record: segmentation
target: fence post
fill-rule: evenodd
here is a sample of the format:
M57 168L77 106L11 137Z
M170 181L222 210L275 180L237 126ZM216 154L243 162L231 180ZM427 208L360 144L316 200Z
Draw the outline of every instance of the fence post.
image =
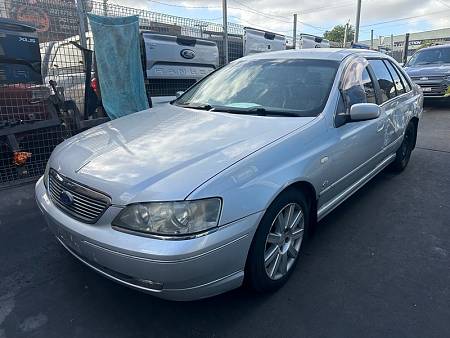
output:
M373 51L374 47L374 37L373 33L374 35L374 31L372 28L371 33L371 48Z
M394 54L394 37L392 33L391 36L391 42L390 40L391 46L391 55L393 58Z
M79 25L80 41L80 45L85 48L87 48L86 36L86 32L85 21L86 17L84 9L83 0L76 0L78 16L79 18Z
M224 46L223 50L224 54L224 63L225 65L228 64L228 31L227 12L227 0L222 0L223 8L223 40Z
M103 0L103 16L108 16L108 9L107 11L108 7L108 0Z
M347 43L347 38L349 25L348 21L345 25L344 32L343 46L341 47L346 48L348 47L346 47Z
M354 41L356 44L359 40L360 21L361 13L361 0L357 0L357 12L356 17L355 32Z
M295 12L294 16L293 29L293 47L294 51L296 49L297 41L297 15Z
M405 64L407 62L408 52L409 44L409 40L410 34L408 33L406 33L404 42L404 46L402 58L402 62Z

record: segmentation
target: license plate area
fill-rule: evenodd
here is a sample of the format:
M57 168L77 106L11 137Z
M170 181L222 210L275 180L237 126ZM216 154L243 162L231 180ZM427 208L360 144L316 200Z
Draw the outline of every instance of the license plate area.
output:
M60 226L57 226L56 232L56 236L66 245L78 254L82 255L82 251L80 243L80 241L73 235L71 233Z

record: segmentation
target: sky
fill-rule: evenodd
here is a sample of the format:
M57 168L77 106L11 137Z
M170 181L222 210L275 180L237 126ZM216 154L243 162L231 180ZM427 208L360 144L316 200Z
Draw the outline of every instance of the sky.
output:
M344 24L349 21L351 25L355 26L357 0L228 0L228 21L292 36L293 16L294 12L298 14L298 33L307 33L322 36L325 30L329 30L337 24ZM450 0L362 0L360 40L369 40L372 28L374 31L374 37L394 35L450 27ZM109 2L136 8L149 10L179 16L200 19L218 23L222 23L222 0L108 0Z

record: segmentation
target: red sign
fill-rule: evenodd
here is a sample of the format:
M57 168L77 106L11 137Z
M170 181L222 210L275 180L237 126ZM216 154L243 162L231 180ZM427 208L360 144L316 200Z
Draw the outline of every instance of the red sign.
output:
M41 42L61 40L79 34L79 17L75 0L11 0L10 4L9 13L10 18L26 23L37 28L39 40Z

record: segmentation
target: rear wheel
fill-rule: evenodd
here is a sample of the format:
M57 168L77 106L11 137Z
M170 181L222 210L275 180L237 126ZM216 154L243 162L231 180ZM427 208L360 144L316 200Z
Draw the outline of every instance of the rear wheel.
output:
M259 226L254 238L247 261L246 270L246 280L249 286L253 289L260 292L276 290L282 286L287 280L294 269L300 254L300 249L304 239L310 219L309 204L304 194L300 191L292 189L285 192L276 199L267 210Z
M412 151L414 147L416 135L416 128L413 122L409 122L409 123L406 129L402 144L397 151L395 160L391 164L389 168L393 171L397 172L401 172L407 167Z

